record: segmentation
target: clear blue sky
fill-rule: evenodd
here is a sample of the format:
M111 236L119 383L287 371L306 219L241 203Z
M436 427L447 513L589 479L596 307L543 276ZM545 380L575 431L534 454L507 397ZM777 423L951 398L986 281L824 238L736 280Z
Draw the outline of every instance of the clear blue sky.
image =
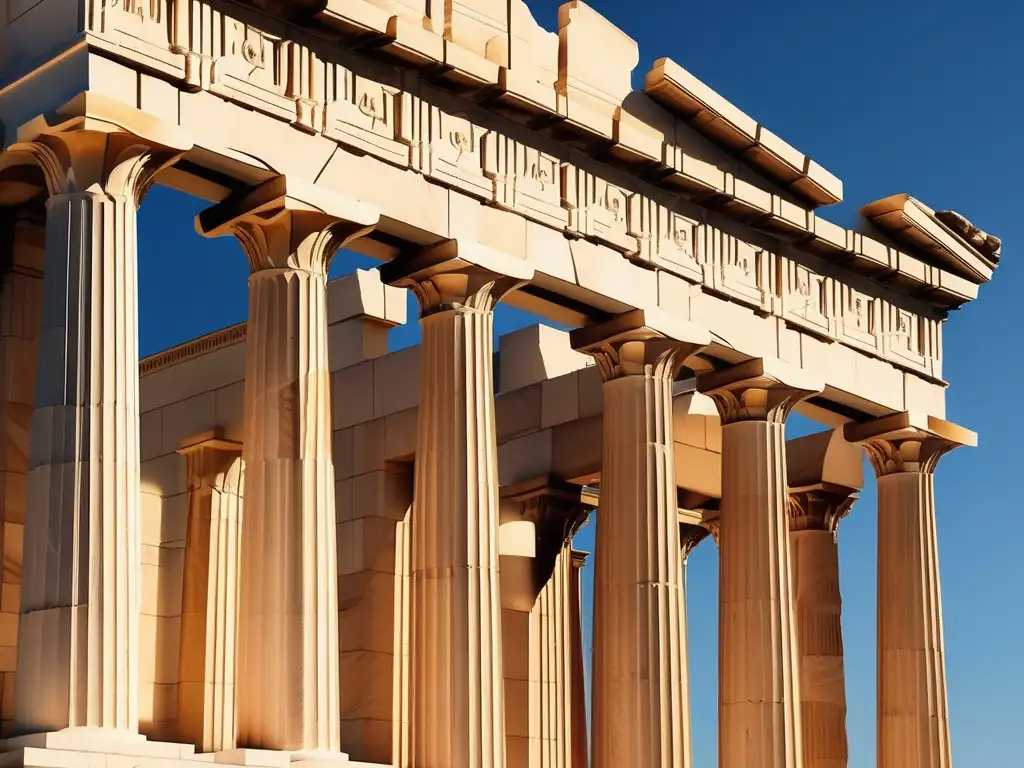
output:
M1024 198L1016 175L1024 171L1024 105L1020 43L1024 14L1019 5L995 0L911 2L866 0L700 3L661 1L594 0L592 4L641 43L636 84L657 57L670 56L766 126L844 179L846 202L822 213L838 223L851 224L860 205L891 193L909 192L935 208L953 208L1004 240L1003 263L977 302L950 316L944 337L949 419L980 432L980 448L956 452L943 460L937 474L939 534L954 763L961 768L1020 768L1024 763L1024 565L1020 553L1024 530L1024 504L1020 497L1022 406L1015 393L1024 374L1024 347L1013 312L1024 288L1024 262L1018 253ZM143 356L245 318L247 265L233 241L203 241L193 233L191 218L202 203L159 188L144 202L140 228L140 315ZM875 767L875 495L869 473L868 488L840 532L851 768ZM692 555L688 580L695 763L700 768L716 766L717 554L708 542ZM499 334L535 322L529 315L505 308L496 317ZM529 2L541 24L555 29L558 0ZM342 253L333 265L335 275L369 263L364 258ZM398 347L417 342L415 323L392 334ZM791 423L791 436L817 430L799 418ZM581 545L592 543L593 527L581 533Z

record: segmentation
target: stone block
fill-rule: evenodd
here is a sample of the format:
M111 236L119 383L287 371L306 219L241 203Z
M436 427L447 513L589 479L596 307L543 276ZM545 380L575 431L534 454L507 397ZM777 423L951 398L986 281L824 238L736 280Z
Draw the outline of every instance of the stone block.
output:
M341 687L341 718L350 719L355 717L382 720L391 718L393 711L393 687L390 682L393 676L395 662L393 654L368 651L343 652L340 657L340 679L348 681L358 680L387 682L383 684L346 685Z
M409 409L417 406L420 386L420 347L409 347L373 361L373 378L374 394L372 418L378 418Z
M162 408L162 429L161 454L173 453L180 447L182 440L210 430L217 426L216 417L216 396L213 390L170 404Z
M244 397L245 381L238 381L227 386L221 387L215 390L215 425L222 430L225 439L244 442Z
M527 260L528 256L526 219L515 213L505 211L482 203L478 200L462 193L452 190L449 195L450 213L450 234L453 239L463 238L470 241L476 242L517 259Z
M393 734L394 725L392 720L376 720L363 717L341 720L341 740L342 748L349 756L348 767L353 768L378 768L392 764Z
M374 367L378 361L368 361L361 364L334 372L332 376L333 404L332 408L334 429L342 429L374 418Z
M328 321L330 325L357 318L379 321L383 325L390 326L403 324L407 321L406 310L406 289L386 285L381 282L379 270L357 269L355 272L328 282Z
M346 427L348 428L335 430L332 434L332 454L336 480L338 481L352 477L355 473L354 440L354 433L355 427Z
M353 476L383 469L387 458L385 448L385 418L379 418L352 426L352 438Z
M328 351L329 367L332 372L355 365L368 360L373 360L388 353L388 326L360 318L356 318L334 324L328 327Z
M395 608L396 578L393 573L363 571L344 575L339 578L339 647L342 652L371 651L390 654L394 652L396 621Z
M336 520L340 523L353 519L353 504L354 482L351 478L338 480L335 485Z
M615 313L627 311L632 308L649 309L658 307L657 272L637 268L623 257L618 251L584 240L573 240L570 244L578 285L604 298L597 300L607 302L607 311Z
M142 462L164 455L162 431L162 409L155 409L141 414L140 419L140 456Z
M576 420L579 415L579 372L573 372L545 381L541 384L542 396L542 410L541 427L546 428L567 422Z
M526 481L549 473L552 465L552 430L549 429L505 442L498 447L498 465L499 483L503 486Z
M541 428L542 412L542 391L540 386L535 384L498 395L495 402L496 414L496 435L499 446L505 442L537 431Z
M418 408L411 408L385 417L385 455L388 461L405 461L412 460L415 455L418 430Z
M592 364L591 358L572 349L568 333L542 324L538 324L501 336L499 340L498 351L499 392L505 393L582 369Z
M560 93L585 100L588 105L614 111L632 90L632 72L639 62L639 48L636 42L612 24L598 12L580 0L571 0L559 7L559 21L560 60L558 86Z

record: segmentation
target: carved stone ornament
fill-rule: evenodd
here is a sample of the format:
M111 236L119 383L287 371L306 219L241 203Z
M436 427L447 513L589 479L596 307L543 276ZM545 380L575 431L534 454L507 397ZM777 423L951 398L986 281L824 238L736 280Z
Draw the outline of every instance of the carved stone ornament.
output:
M978 438L974 432L937 418L914 412L902 412L860 423L851 422L844 426L844 437L848 442L861 443L879 478L898 473L911 473L932 474L940 458L960 446L976 447Z
M938 220L980 252L994 261L999 262L1001 247L1001 239L985 232L976 227L964 216L954 211L948 210L935 212L935 218Z
M823 388L823 383L800 369L793 368L776 360L755 359L720 371L713 371L698 376L698 390L712 398L718 408L723 426L740 421L766 421L770 423L782 424L796 405L807 398L819 393Z
M829 532L836 536L840 522L850 513L859 496L858 492L849 489L836 489L817 488L791 491L788 497L787 508L789 515L789 531L817 530Z

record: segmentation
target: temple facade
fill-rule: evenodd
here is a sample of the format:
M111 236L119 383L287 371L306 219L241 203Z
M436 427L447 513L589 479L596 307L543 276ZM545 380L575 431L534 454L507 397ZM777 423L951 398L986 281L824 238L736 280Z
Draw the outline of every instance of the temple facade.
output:
M946 418L942 334L947 313L975 299L998 265L1001 243L959 215L899 194L865 205L856 230L832 224L821 209L842 201L842 181L667 58L658 60L636 91L637 43L580 0L564 3L549 30L536 22L522 0L331 0L286 2L13 0L0 7L0 414L0 516L4 567L0 576L0 765L30 768L180 768L198 763L419 768L692 768L685 565L695 546L719 548L719 765L723 768L846 768L846 712L837 536L862 487L865 454L878 486L878 768L951 768L933 485L942 455L977 438ZM236 238L250 264L248 321L139 361L137 211L154 183L209 201L195 222L197 236ZM535 326L494 341L493 310L504 302L574 330ZM592 685L585 691L580 572L594 568ZM381 267L327 282L328 266L351 250L380 259ZM413 320L423 331L420 345L389 354L388 330ZM794 410L822 424L821 433L787 441L785 423ZM596 551L574 551L573 535L596 509ZM407 318L408 291L415 296L420 318Z

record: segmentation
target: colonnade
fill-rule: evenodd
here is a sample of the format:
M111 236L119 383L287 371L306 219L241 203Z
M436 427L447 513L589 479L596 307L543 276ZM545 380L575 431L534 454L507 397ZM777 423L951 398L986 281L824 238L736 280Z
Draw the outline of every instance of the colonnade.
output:
M183 151L175 145L86 130L47 136L13 148L19 159L43 167L48 184L44 304L30 464L15 724L21 733L75 733L81 738L138 740L139 435L136 254L136 209L155 174ZM327 759L339 752L338 620L329 377L326 336L326 274L335 251L374 228L378 214L366 206L279 178L234 195L199 216L196 227L206 236L235 235L252 266L246 377L245 514L241 529L239 591L225 587L224 602L238 604L237 676L222 672L222 699L207 704L211 748L259 747ZM383 265L382 280L411 288L419 300L423 333L411 556L409 764L415 768L502 768L505 762L498 552L498 501L492 348L494 305L534 276L529 265L475 244L448 242ZM824 382L770 360L752 360L698 375L698 389L712 398L721 416L723 491L716 535L720 548L720 765L724 768L836 768L846 763L835 526L850 500L788 493L784 431L786 418L800 402L821 392ZM690 766L684 577L686 556L701 533L679 529L673 453L672 384L686 360L711 343L708 331L664 314L637 310L572 332L573 347L594 357L604 380L603 468L595 563L592 764L597 768ZM846 438L864 444L879 476L879 767L947 768L949 751L932 476L939 456L967 440L957 429L938 420L900 414L846 426ZM234 526L224 485L214 488L220 515ZM238 727L223 703L232 686ZM215 460L201 444L189 461Z

